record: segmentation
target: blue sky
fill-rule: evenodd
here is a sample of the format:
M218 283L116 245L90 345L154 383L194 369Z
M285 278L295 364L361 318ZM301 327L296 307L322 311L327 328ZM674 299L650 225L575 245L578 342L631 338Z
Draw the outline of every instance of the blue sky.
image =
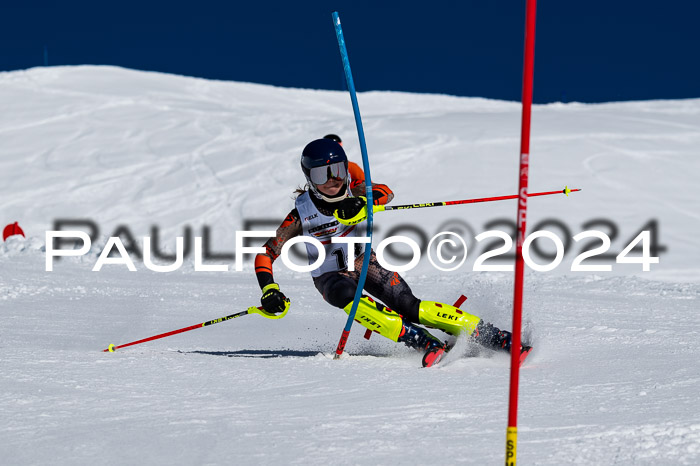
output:
M106 64L216 79L254 82L292 87L344 89L344 80L330 12L340 12L357 90L388 90L438 93L515 100L520 100L525 6L525 1L485 1L383 2L376 1L216 2L206 0L197 2L148 2L143 4L115 2L4 2L0 16L0 71L42 66L47 56L49 65ZM664 2L591 0L584 2L544 0L538 1L534 102L571 101L589 102L700 97L700 27L700 5L692 1L668 0Z

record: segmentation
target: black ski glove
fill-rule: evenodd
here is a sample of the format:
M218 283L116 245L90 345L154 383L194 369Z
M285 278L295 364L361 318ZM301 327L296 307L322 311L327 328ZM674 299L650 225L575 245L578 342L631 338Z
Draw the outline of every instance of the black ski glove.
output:
M354 225L367 219L367 202L365 197L359 196L361 197L355 197L347 198L339 202L338 209L336 209L334 213L337 219L342 223L346 225Z
M289 306L290 302L283 293L279 289L279 287L275 282L264 287L262 291L261 305L266 312L273 314L284 312Z

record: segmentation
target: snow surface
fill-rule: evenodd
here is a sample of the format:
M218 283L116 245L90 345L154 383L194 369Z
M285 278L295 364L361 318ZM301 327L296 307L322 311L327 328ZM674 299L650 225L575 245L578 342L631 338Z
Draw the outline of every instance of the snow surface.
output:
M421 369L420 355L378 336L364 341L362 328L355 325L342 360L331 358L347 316L324 303L307 276L276 265L276 279L293 304L289 315L278 321L248 316L107 354L102 349L237 312L259 302L259 290L250 264L229 272L195 272L191 256L176 273L154 273L136 260L137 273L113 264L92 272L101 244L121 224L139 240L158 225L161 241L170 251L187 224L200 237L204 225L211 227L213 252L234 252L234 234L249 219L282 219L292 206L291 192L303 182L297 157L306 142L330 132L341 134L351 159L361 161L348 94L213 81L107 67L44 67L0 74L0 184L2 188L0 226L18 221L28 238L12 237L0 245L0 456L3 464L503 464L509 379L509 358L472 348L463 340L438 368ZM582 187L581 193L529 200L528 227L550 217L560 220L574 235L598 218L619 229L610 251L617 255L646 223L656 219L662 251L648 273L638 265L612 264L613 272L570 272L570 266L581 246L575 243L554 272L527 272L524 308L526 335L536 347L521 372L518 458L520 464L697 464L700 459L699 369L700 213L696 190L700 166L700 99L601 104L552 104L533 107L530 192ZM398 205L516 193L520 106L516 102L372 91L359 96L374 180L391 185ZM437 272L424 258L418 268L404 274L418 297L451 302L464 292L469 298L464 308L504 328L511 327L512 273L471 271L482 246L472 239L494 220L515 218L515 201L386 213L376 214L376 242L397 225L413 222L430 235L445 229L462 230L471 249L466 264L454 273ZM88 256L57 261L52 272L44 271L44 232L63 219L93 219L101 233Z

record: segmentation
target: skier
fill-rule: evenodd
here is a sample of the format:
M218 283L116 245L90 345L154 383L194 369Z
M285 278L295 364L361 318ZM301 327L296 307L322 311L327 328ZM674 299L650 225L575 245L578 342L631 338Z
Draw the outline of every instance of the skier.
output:
M355 249L355 270L351 272L347 268L348 244L332 242L330 238L364 236L365 229L360 225L367 217L364 179L356 180L349 177L347 157L341 145L329 138L311 141L302 151L301 164L308 185L295 200L295 207L287 216L276 232L276 236L265 243L265 253L256 256L255 265L256 276L262 291L261 305L269 313L279 313L288 309L290 302L274 281L272 264L279 255L285 242L294 237L304 235L318 239L325 249L325 261L311 273L314 284L326 302L350 314L363 260L363 249L359 243ZM364 289L379 301L363 294L358 305L355 318L365 327L393 341L424 351L423 366L428 367L438 362L446 349L446 345L420 325L438 329L455 336L466 332L477 343L492 349L510 351L511 335L456 307L438 302L418 300L401 276L382 267L372 250ZM373 184L372 194L375 205L384 205L393 199L393 192L384 184ZM319 253L313 245L306 243L309 264L315 263Z

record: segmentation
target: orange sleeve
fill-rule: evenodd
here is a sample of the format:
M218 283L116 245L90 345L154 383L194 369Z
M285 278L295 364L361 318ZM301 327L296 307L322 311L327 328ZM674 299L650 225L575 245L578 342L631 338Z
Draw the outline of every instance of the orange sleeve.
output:
M255 271L257 275L257 273L266 272L272 274L273 270L272 269L272 259L270 255L264 254L258 254L255 259Z
M373 184L372 189L373 200L374 205L384 205L388 203L393 199L394 195L392 190L387 186L383 184Z
M277 230L275 238L270 238L264 245L266 252L263 254L258 254L255 259L255 271L258 282L261 288L269 284L274 282L272 264L280 254L284 243L290 239L303 233L300 218L297 210L293 209L288 215Z
M372 189L373 205L383 205L389 203L394 197L393 191L387 186L383 184L373 184ZM352 195L356 197L359 196L364 196L366 188L364 181L360 183L356 183L353 181L351 188Z
M365 178L364 173L361 167L357 164L353 162L348 162L348 169L350 176L352 180L352 184L358 184L364 182Z

